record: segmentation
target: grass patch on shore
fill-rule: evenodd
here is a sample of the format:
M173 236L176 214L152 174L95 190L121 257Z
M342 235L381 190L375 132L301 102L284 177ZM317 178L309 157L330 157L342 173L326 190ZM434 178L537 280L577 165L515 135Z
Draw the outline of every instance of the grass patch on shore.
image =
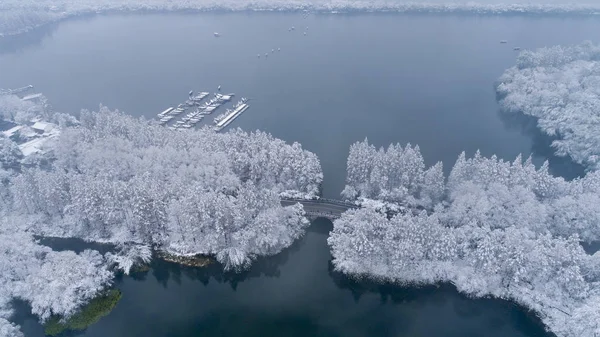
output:
M110 289L107 293L92 300L86 305L76 314L62 322L61 316L52 316L44 325L44 333L49 336L55 336L67 330L84 330L89 326L97 322L103 317L109 314L116 305L122 296L120 290L116 289Z

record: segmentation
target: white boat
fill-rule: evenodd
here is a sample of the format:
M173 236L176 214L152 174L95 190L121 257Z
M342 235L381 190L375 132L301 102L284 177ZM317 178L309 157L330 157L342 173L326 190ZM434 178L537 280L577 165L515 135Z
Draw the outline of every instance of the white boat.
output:
M516 51L520 50L522 48L518 47L514 47L513 49Z
M197 102L202 100L209 95L209 92L200 92L195 96L191 98L192 100Z
M220 37L220 34L218 32L214 32L213 35L216 37Z
M221 86L219 84L217 90L220 91L221 90Z
M281 51L281 48L278 48L278 51Z

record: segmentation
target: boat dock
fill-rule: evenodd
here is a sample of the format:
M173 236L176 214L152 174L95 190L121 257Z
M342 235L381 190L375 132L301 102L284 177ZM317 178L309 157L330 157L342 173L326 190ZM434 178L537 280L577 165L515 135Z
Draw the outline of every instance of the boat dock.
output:
M214 128L216 131L220 131L238 117L245 111L250 107L247 103L247 99L243 98L233 107L235 108L231 111L229 111L225 114L216 118L215 121L216 124Z
M171 129L188 129L193 127L201 121L208 115L212 114L216 110L223 105L232 100L235 95L234 93L225 94L215 93L207 102L200 103L211 94L208 92L200 92L195 95L193 91L189 91L189 97L185 102L180 104L175 107L170 107L158 114L159 124L166 125L173 120L178 119L168 127ZM247 99L242 98L242 100L233 106L233 109L227 109L225 113L218 117L215 121L216 125L213 129L220 130L232 122L240 114L249 107L246 103ZM179 119L179 115L188 110L192 110Z

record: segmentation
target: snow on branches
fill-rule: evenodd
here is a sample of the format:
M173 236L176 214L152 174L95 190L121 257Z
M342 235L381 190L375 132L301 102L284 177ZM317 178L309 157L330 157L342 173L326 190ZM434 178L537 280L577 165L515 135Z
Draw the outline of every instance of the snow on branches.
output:
M474 296L492 296L514 300L536 311L551 330L563 337L592 336L600 324L600 313L597 309L600 275L597 271L600 261L600 254L590 256L583 251L579 240L596 241L600 238L600 174L594 172L570 182L550 175L546 164L537 169L528 158L524 163L520 156L513 163L494 158L484 158L477 152L473 158L460 155L447 180L426 181L422 174L424 170L418 148L406 147L410 155L404 156L401 146L392 145L388 151L377 151L365 141L352 146L348 163L348 186L344 193L356 186L360 194L386 200L381 191L395 188L407 191L406 198L418 200L424 185L437 187L428 189L442 198L427 211L398 213L392 216L371 207L348 211L336 220L328 242L332 251L334 268L351 275L407 284L429 284L439 282L451 282L461 291ZM380 161L396 167L396 171L375 175Z
M522 114L536 118L539 130L557 139L552 143L558 155L571 157L574 161L583 165L590 170L600 170L600 135L597 131L600 127L600 119L597 114L600 109L600 46L586 42L580 45L567 47L557 46L549 48L542 48L536 51L524 51L519 55L516 66L509 69L500 77L496 88L502 108L506 114Z
M444 192L444 180L442 164L438 163L427 170L418 146L412 147L409 143L405 148L398 144L392 144L386 149L382 148L378 150L366 140L353 144L350 148L347 165L347 174L346 187L342 193L343 197L349 200L356 200L360 198L381 200L387 202L400 203L412 206L421 206L430 208L441 200Z
M30 303L33 313L39 316L42 321L46 320L52 315L71 316L84 304L99 294L112 280L113 274L108 268L108 263L98 252L87 250L79 254L70 251L56 252L47 247L39 245L34 241L31 235L22 232L14 228L13 219L1 218L0 223L0 250L3 254L0 262L0 328L3 336L20 336L17 327L6 320L10 317L9 303L14 297Z
M238 130L222 134L207 130L176 132L102 107L100 112L82 112L79 126L64 128L53 152L55 159L51 170L37 168L26 170L14 179L11 187L14 213L42 216L31 229L40 234L64 237L76 237L91 241L150 245L177 255L211 254L215 256L228 267L235 268L248 264L255 256L275 254L291 244L307 225L301 205L283 208L280 203L279 193L293 191L303 195L316 196L322 179L319 159L296 143L289 145L262 132L248 134ZM128 271L138 254L126 250L112 257L124 270Z

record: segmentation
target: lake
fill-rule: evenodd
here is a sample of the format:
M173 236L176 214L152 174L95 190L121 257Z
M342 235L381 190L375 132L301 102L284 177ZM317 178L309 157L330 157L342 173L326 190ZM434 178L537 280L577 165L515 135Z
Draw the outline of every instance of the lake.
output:
M354 15L308 15L289 13L207 13L94 16L69 20L13 38L0 40L0 87L16 87L31 84L46 95L56 110L68 112L97 108L99 103L139 116L154 118L156 114L185 100L189 90L214 92L219 84L224 92L251 98L250 109L232 123L232 127L263 130L289 142L297 141L320 157L325 177L323 196L336 198L344 187L346 156L351 143L366 138L378 146L394 142L419 144L428 164L443 160L447 172L461 151L471 155L479 148L483 154L512 159L518 154L533 155L537 163L549 158L554 172L569 178L581 174L581 168L551 155L547 138L500 118L493 85L505 69L515 64L516 46L524 49L594 40L600 38L600 18L564 17L358 14ZM278 336L499 336L548 336L533 317L511 303L497 300L470 300L449 287L414 289L354 282L330 271L330 254L326 242L330 222L318 219L305 237L281 255L259 260L249 273L235 276L224 275L215 268L193 270L157 262L145 279L126 277L116 281L124 296L112 314L87 330L82 336ZM41 327L29 318L23 318L27 337L42 336Z

